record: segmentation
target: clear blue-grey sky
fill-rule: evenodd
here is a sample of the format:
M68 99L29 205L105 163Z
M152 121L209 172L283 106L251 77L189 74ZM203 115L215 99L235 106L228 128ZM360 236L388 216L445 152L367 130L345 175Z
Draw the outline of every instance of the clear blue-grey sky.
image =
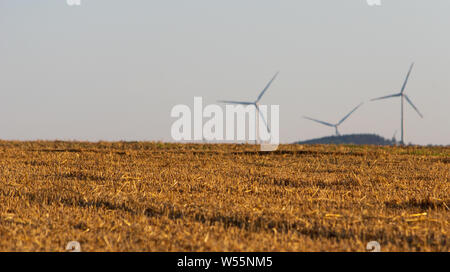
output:
M382 0L382 7L370 7L362 0L81 0L81 6L69 7L64 0L0 0L0 139L127 140L158 140L171 141L170 128L174 120L169 114L175 104L193 105L193 96L202 96L206 105L220 99L253 100L277 70L281 73L261 102L280 105L280 135L282 143L334 134L334 130L300 118L305 115L335 123L361 101L399 91L412 60L416 62L406 92L426 117L422 120L410 107L406 107L405 141L420 144L450 144L450 14L450 0ZM389 138L400 128L400 98L366 104L341 126L341 133L377 133Z

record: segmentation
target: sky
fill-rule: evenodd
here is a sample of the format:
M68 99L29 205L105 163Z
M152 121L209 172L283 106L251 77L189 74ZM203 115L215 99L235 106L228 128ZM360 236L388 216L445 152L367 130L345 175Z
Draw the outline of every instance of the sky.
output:
M285 143L332 135L334 129L303 119L304 114L330 123L336 122L361 102L400 91L410 64L414 61L415 65L405 92L425 116L422 120L409 105L405 107L405 142L417 144L450 144L450 15L450 0L381 0L382 6L372 7L364 0L81 0L81 6L69 6L65 0L0 0L0 140L81 140L172 141L171 126L177 119L170 116L171 109L178 104L193 106L195 96L203 97L203 105L214 104L218 100L254 100L276 72L281 73L260 102L267 105L280 105L280 141ZM400 98L366 103L340 127L340 133L376 133L388 138L400 133Z

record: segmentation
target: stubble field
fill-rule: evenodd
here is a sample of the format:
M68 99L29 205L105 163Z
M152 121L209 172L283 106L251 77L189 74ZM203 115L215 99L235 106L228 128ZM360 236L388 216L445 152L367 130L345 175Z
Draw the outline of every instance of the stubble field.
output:
M380 242L382 251L449 251L450 186L450 148L427 147L312 146L282 145L278 152L260 153L252 145L190 145L157 143L15 142L0 141L0 251L64 251L67 243L74 240L80 242L83 251L366 251L366 244L371 241Z

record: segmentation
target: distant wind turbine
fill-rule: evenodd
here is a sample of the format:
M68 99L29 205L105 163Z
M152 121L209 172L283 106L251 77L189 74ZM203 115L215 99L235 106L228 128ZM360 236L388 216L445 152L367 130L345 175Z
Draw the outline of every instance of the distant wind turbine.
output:
M334 127L335 129L336 136L339 136L340 134L338 128L348 117L356 111L359 107L363 105L363 102L356 107L349 113L344 117L337 123L336 124L332 124L327 122L322 121L312 118L304 116L304 118L330 127Z
M256 145L258 141L258 137L259 121L258 114L260 115L269 133L270 133L270 129L263 115L261 114L259 106L259 102L262 98L265 93L269 88L274 80L275 80L279 73L280 72L277 72L262 91L254 102L240 101L225 101L221 100L217 102L228 104L249 105L254 105L256 110L255 115L255 120L257 124L255 126L255 143Z
M422 119L424 117L423 116L418 109L412 102L408 96L404 93L406 86L412 70L414 66L414 63L412 63L401 90L400 93L398 93L373 99L371 101L381 100L396 97L401 97L401 139L400 144L404 146L404 99L407 101L418 114Z

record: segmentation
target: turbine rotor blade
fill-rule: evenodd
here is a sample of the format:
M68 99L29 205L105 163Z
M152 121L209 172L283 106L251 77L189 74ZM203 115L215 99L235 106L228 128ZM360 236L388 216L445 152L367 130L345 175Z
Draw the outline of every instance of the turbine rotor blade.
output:
M263 121L265 126L266 126L268 132L271 133L270 129L263 115L260 110L258 105L256 105L256 109L261 117Z
M397 93L399 94L395 94L381 97L377 98L371 99L371 101L374 101L386 99L394 97L398 97L402 95L401 93Z
M312 118L304 116L303 118L319 123L327 126L334 127L336 126L333 124L332 124L322 121Z
M342 119L341 119L337 125L337 126L341 124L353 113L360 107L364 104L362 103L361 103L356 107Z
M256 101L256 103L260 101L264 94L268 89L271 85L274 80L275 80L279 73L278 71L266 86L263 90L258 97Z
M414 63L412 63L410 67L409 71L406 78L401 90L401 93L402 95L406 87L409 77L414 66Z
M219 103L232 104L247 105L253 105L256 103L250 102L234 101L225 101L222 100L218 101Z
M418 109L412 102L407 95L403 95L409 104L411 105L421 118L423 118L423 116Z

